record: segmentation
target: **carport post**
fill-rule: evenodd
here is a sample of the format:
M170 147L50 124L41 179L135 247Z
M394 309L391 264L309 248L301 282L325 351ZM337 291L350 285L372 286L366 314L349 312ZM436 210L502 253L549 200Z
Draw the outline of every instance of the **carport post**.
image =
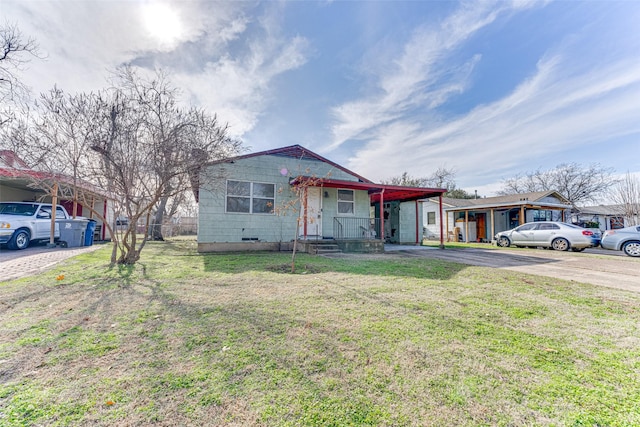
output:
M440 249L444 249L443 227L443 219L442 198L442 194L440 194L439 197L439 209L440 225L439 223L440 229ZM448 213L447 215L447 224L448 222ZM448 229L448 223L447 225L447 231Z
M52 195L52 206L51 213L50 236L50 241L48 246L51 247L55 246L55 232L57 200L58 186L57 182L53 184Z
M490 211L490 228L491 230L490 241L493 241L495 234L495 219L494 210L493 207Z
M381 238L384 243L385 239L384 220L384 193L385 189L383 188L380 193L380 214L381 222L380 220L381 228Z

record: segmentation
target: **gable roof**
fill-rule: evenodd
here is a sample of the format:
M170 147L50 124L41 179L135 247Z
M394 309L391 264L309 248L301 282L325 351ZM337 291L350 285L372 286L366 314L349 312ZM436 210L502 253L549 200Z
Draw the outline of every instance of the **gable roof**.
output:
M474 199L460 199L444 197L442 199L443 204L449 207L445 209L454 209L458 208L462 209L483 208L520 205L525 205L534 203L544 206L552 206L556 207L565 206L569 209L571 206L567 199L559 193L555 191L542 191L536 192L522 193L507 195ZM551 202L542 202L546 197L554 197L559 200L557 203Z
M230 162L243 159L262 156L276 156L289 157L301 160L314 160L326 163L344 172L356 177L361 182L372 183L372 181L338 164L311 151L306 148L296 144L295 145L269 150L247 154L208 163L209 164L216 164Z
M0 168L23 169L30 169L28 165L14 152L10 150L0 150Z
M615 205L602 205L592 206L578 207L578 213L582 214L601 215L611 215L616 216L620 215L625 212L624 205L617 204Z
M0 183L14 187L33 190L33 183L39 181L51 183L56 182L71 189L74 185L81 189L106 198L110 197L107 192L91 183L78 179L74 180L71 176L59 173L36 170L31 168L14 152L10 150L0 150Z

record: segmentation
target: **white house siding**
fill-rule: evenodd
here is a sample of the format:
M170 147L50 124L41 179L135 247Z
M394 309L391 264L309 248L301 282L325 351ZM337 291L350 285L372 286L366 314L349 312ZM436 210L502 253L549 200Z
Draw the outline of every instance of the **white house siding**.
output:
M199 210L198 243L210 243L243 242L243 239L257 239L261 242L288 242L295 239L298 213L290 208L282 208L296 196L290 191L289 178L301 175L342 180L357 181L357 178L329 164L316 160L301 160L290 157L274 155L264 155L234 160L233 163L222 163L208 166L206 171L201 174L201 185L199 195ZM226 187L226 180L234 180L267 183L272 183L276 185L275 206L280 214L225 213ZM322 224L322 235L331 238L333 231L333 217L337 215L337 188L323 188L321 194L323 207ZM369 200L367 192L355 190L355 217L369 217ZM288 170L285 176L281 173L284 169Z
M423 215L423 209L422 204L415 201L401 202L399 212L400 218L399 243L410 244L419 243L421 239L422 227L418 225L418 242L416 242L416 203L418 203L417 216L418 214L418 224L423 224L422 213Z
M34 191L18 189L13 187L7 186L0 184L0 201L36 201L36 194ZM38 196L42 194L39 192Z
M424 237L428 239L433 240L439 239L440 233L440 225L441 219L439 213L439 205L431 201L425 201L422 205L423 218L422 222L424 225ZM435 224L428 224L428 215L429 211L435 213ZM450 228L454 221L452 213L448 213L449 219ZM445 240L446 238L446 216L443 225L443 229L445 234ZM445 211L444 213L446 215L448 214Z

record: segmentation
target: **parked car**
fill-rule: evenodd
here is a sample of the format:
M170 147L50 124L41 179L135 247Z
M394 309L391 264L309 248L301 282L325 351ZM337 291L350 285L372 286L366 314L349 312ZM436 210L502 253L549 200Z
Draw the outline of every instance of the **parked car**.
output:
M9 249L24 249L28 247L31 242L50 239L51 229L51 220L52 204L29 202L0 202L0 244L6 243ZM58 205L56 208L56 219L68 219L70 218L64 207ZM59 237L59 228L57 224L55 227L54 237Z
M592 230L583 228L572 224L557 222L545 221L537 222L527 223L513 229L497 233L495 237L498 246L505 247L513 246L532 247L544 247L562 251L571 250L576 251L580 251L590 247L597 247L600 243L601 233L597 230Z
M640 226L632 226L620 229L606 231L602 237L601 246L606 249L617 250L622 250L626 255L634 257L640 257Z

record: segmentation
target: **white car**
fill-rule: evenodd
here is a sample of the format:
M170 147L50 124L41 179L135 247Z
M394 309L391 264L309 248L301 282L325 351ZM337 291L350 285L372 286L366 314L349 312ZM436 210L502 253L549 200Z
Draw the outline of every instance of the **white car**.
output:
M32 241L49 240L51 232L51 219L52 205L50 204L31 202L0 202L0 244L6 243L9 249L26 249ZM62 206L56 206L56 219L69 219L69 215ZM56 223L54 237L60 237L59 227Z
M527 223L513 229L497 233L495 237L498 246L505 247L513 246L532 247L543 247L550 248L561 251L566 251L570 249L574 251L580 251L590 247L597 247L600 243L600 234L599 230L592 230L583 228L572 224L557 222L545 221L537 222Z

